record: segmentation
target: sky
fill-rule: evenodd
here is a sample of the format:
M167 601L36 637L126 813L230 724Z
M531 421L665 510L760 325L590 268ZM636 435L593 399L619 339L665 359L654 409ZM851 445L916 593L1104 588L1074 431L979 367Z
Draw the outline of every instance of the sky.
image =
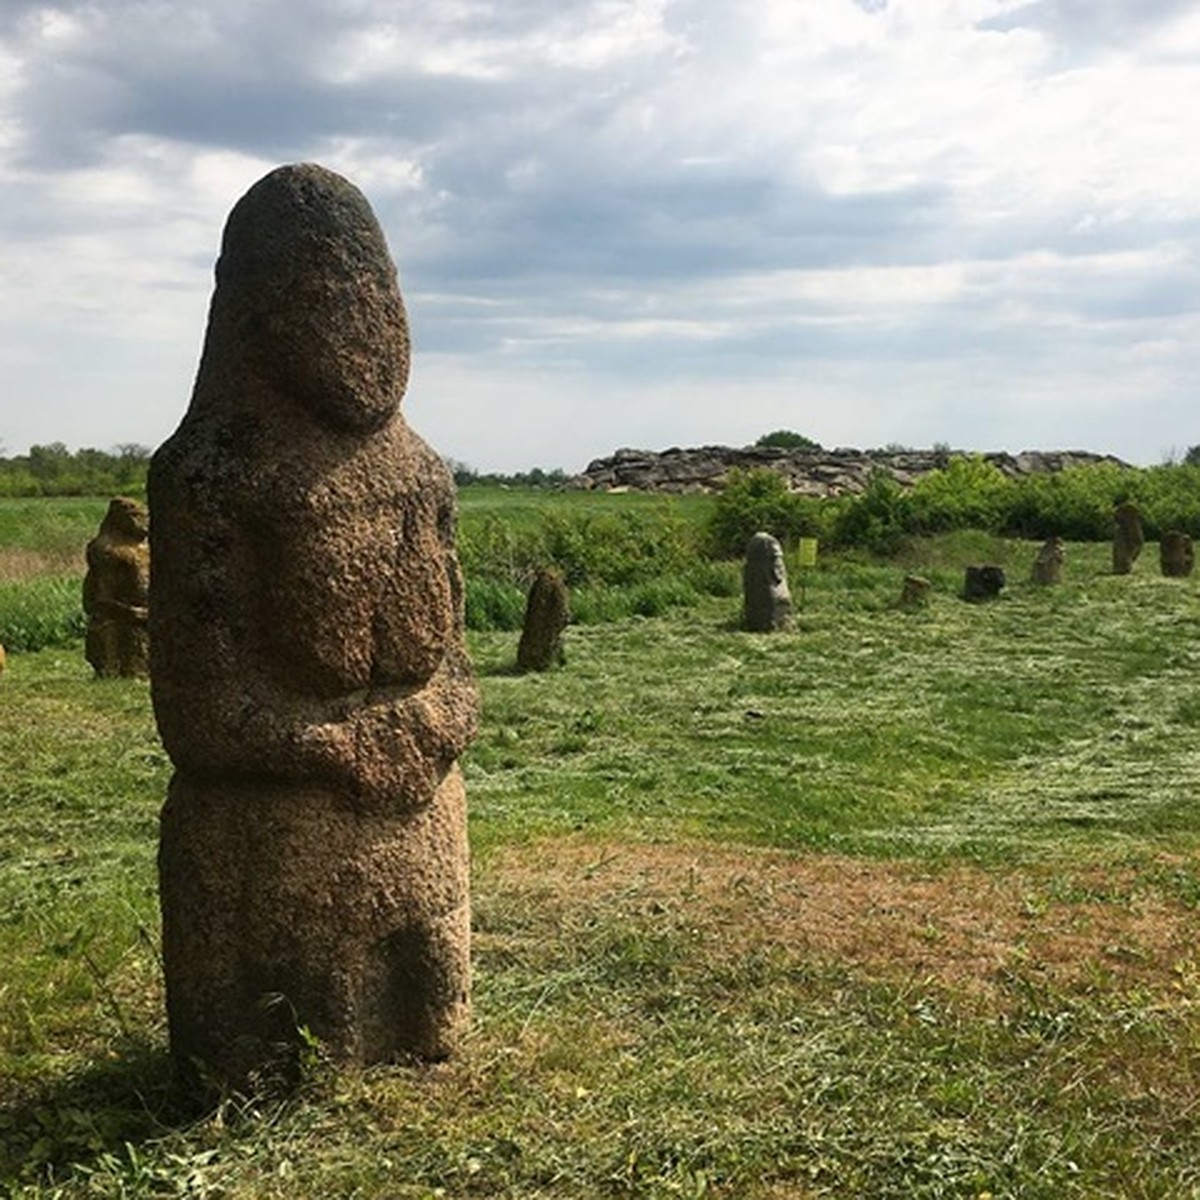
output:
M2 0L0 29L0 454L55 441L78 446L156 445L174 430L190 399L224 218L248 186L281 162L316 161L352 179L375 206L398 266L415 348L405 411L412 426L442 454L486 472L558 467L572 472L617 449L749 443L770 430L793 429L829 447L944 444L967 450L1086 449L1149 465L1200 444L1200 159L1195 134L1200 88L1200 0L421 0Z

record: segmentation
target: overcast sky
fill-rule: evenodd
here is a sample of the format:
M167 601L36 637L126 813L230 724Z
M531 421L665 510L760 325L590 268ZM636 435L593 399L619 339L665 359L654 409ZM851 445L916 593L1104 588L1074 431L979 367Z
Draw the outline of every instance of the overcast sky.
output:
M173 430L189 401L222 226L230 207L255 180L281 162L316 160L356 181L377 209L399 268L416 347L406 411L412 424L441 452L482 469L579 468L616 448L750 442L770 429L793 428L830 447L947 444L968 450L1089 448L1148 464L1200 441L1200 148L1200 0L119 0L1 0L0 42L0 453L22 453L33 443L155 445Z

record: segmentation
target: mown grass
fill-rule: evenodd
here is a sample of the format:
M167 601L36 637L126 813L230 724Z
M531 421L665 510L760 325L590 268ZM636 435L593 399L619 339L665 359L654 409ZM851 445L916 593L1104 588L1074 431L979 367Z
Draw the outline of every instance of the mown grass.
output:
M475 1017L456 1062L337 1075L316 1064L299 1096L261 1097L196 1113L171 1088L165 1053L154 875L156 820L170 771L154 733L145 683L92 680L79 645L11 655L0 693L0 1182L10 1196L747 1197L1200 1197L1200 959L1194 946L1200 878L1196 583L1157 577L1151 550L1132 577L1108 576L1107 546L1069 546L1066 584L1043 590L1025 582L1034 546L963 534L918 545L894 564L843 555L791 580L798 607L793 632L762 637L737 631L738 596L706 596L652 615L571 627L565 668L540 675L514 675L515 634L493 630L471 634L484 702L482 733L466 758L475 860ZM1004 563L1011 585L997 603L969 606L956 597L968 560ZM910 613L897 605L903 571L920 569L934 584L929 606Z

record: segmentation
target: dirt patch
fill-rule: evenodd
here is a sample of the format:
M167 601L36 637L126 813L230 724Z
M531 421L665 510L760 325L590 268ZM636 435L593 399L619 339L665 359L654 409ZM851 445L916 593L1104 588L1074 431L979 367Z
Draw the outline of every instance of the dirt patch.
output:
M649 845L561 839L498 850L477 874L480 894L508 894L561 924L573 914L602 905L613 911L673 914L735 956L772 944L803 958L838 963L882 979L910 979L995 999L1015 977L1060 986L1118 991L1136 987L1163 993L1200 995L1196 910L1147 886L1136 871L1038 869L1002 874L969 867L935 868L841 857L690 845Z

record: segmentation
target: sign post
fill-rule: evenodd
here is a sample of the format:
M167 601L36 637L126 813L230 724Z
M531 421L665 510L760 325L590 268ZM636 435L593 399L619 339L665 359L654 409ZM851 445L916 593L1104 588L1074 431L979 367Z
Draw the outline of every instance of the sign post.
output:
M805 604L807 572L816 565L818 548L818 539L811 537L799 537L798 542L798 556L800 571L801 607Z

